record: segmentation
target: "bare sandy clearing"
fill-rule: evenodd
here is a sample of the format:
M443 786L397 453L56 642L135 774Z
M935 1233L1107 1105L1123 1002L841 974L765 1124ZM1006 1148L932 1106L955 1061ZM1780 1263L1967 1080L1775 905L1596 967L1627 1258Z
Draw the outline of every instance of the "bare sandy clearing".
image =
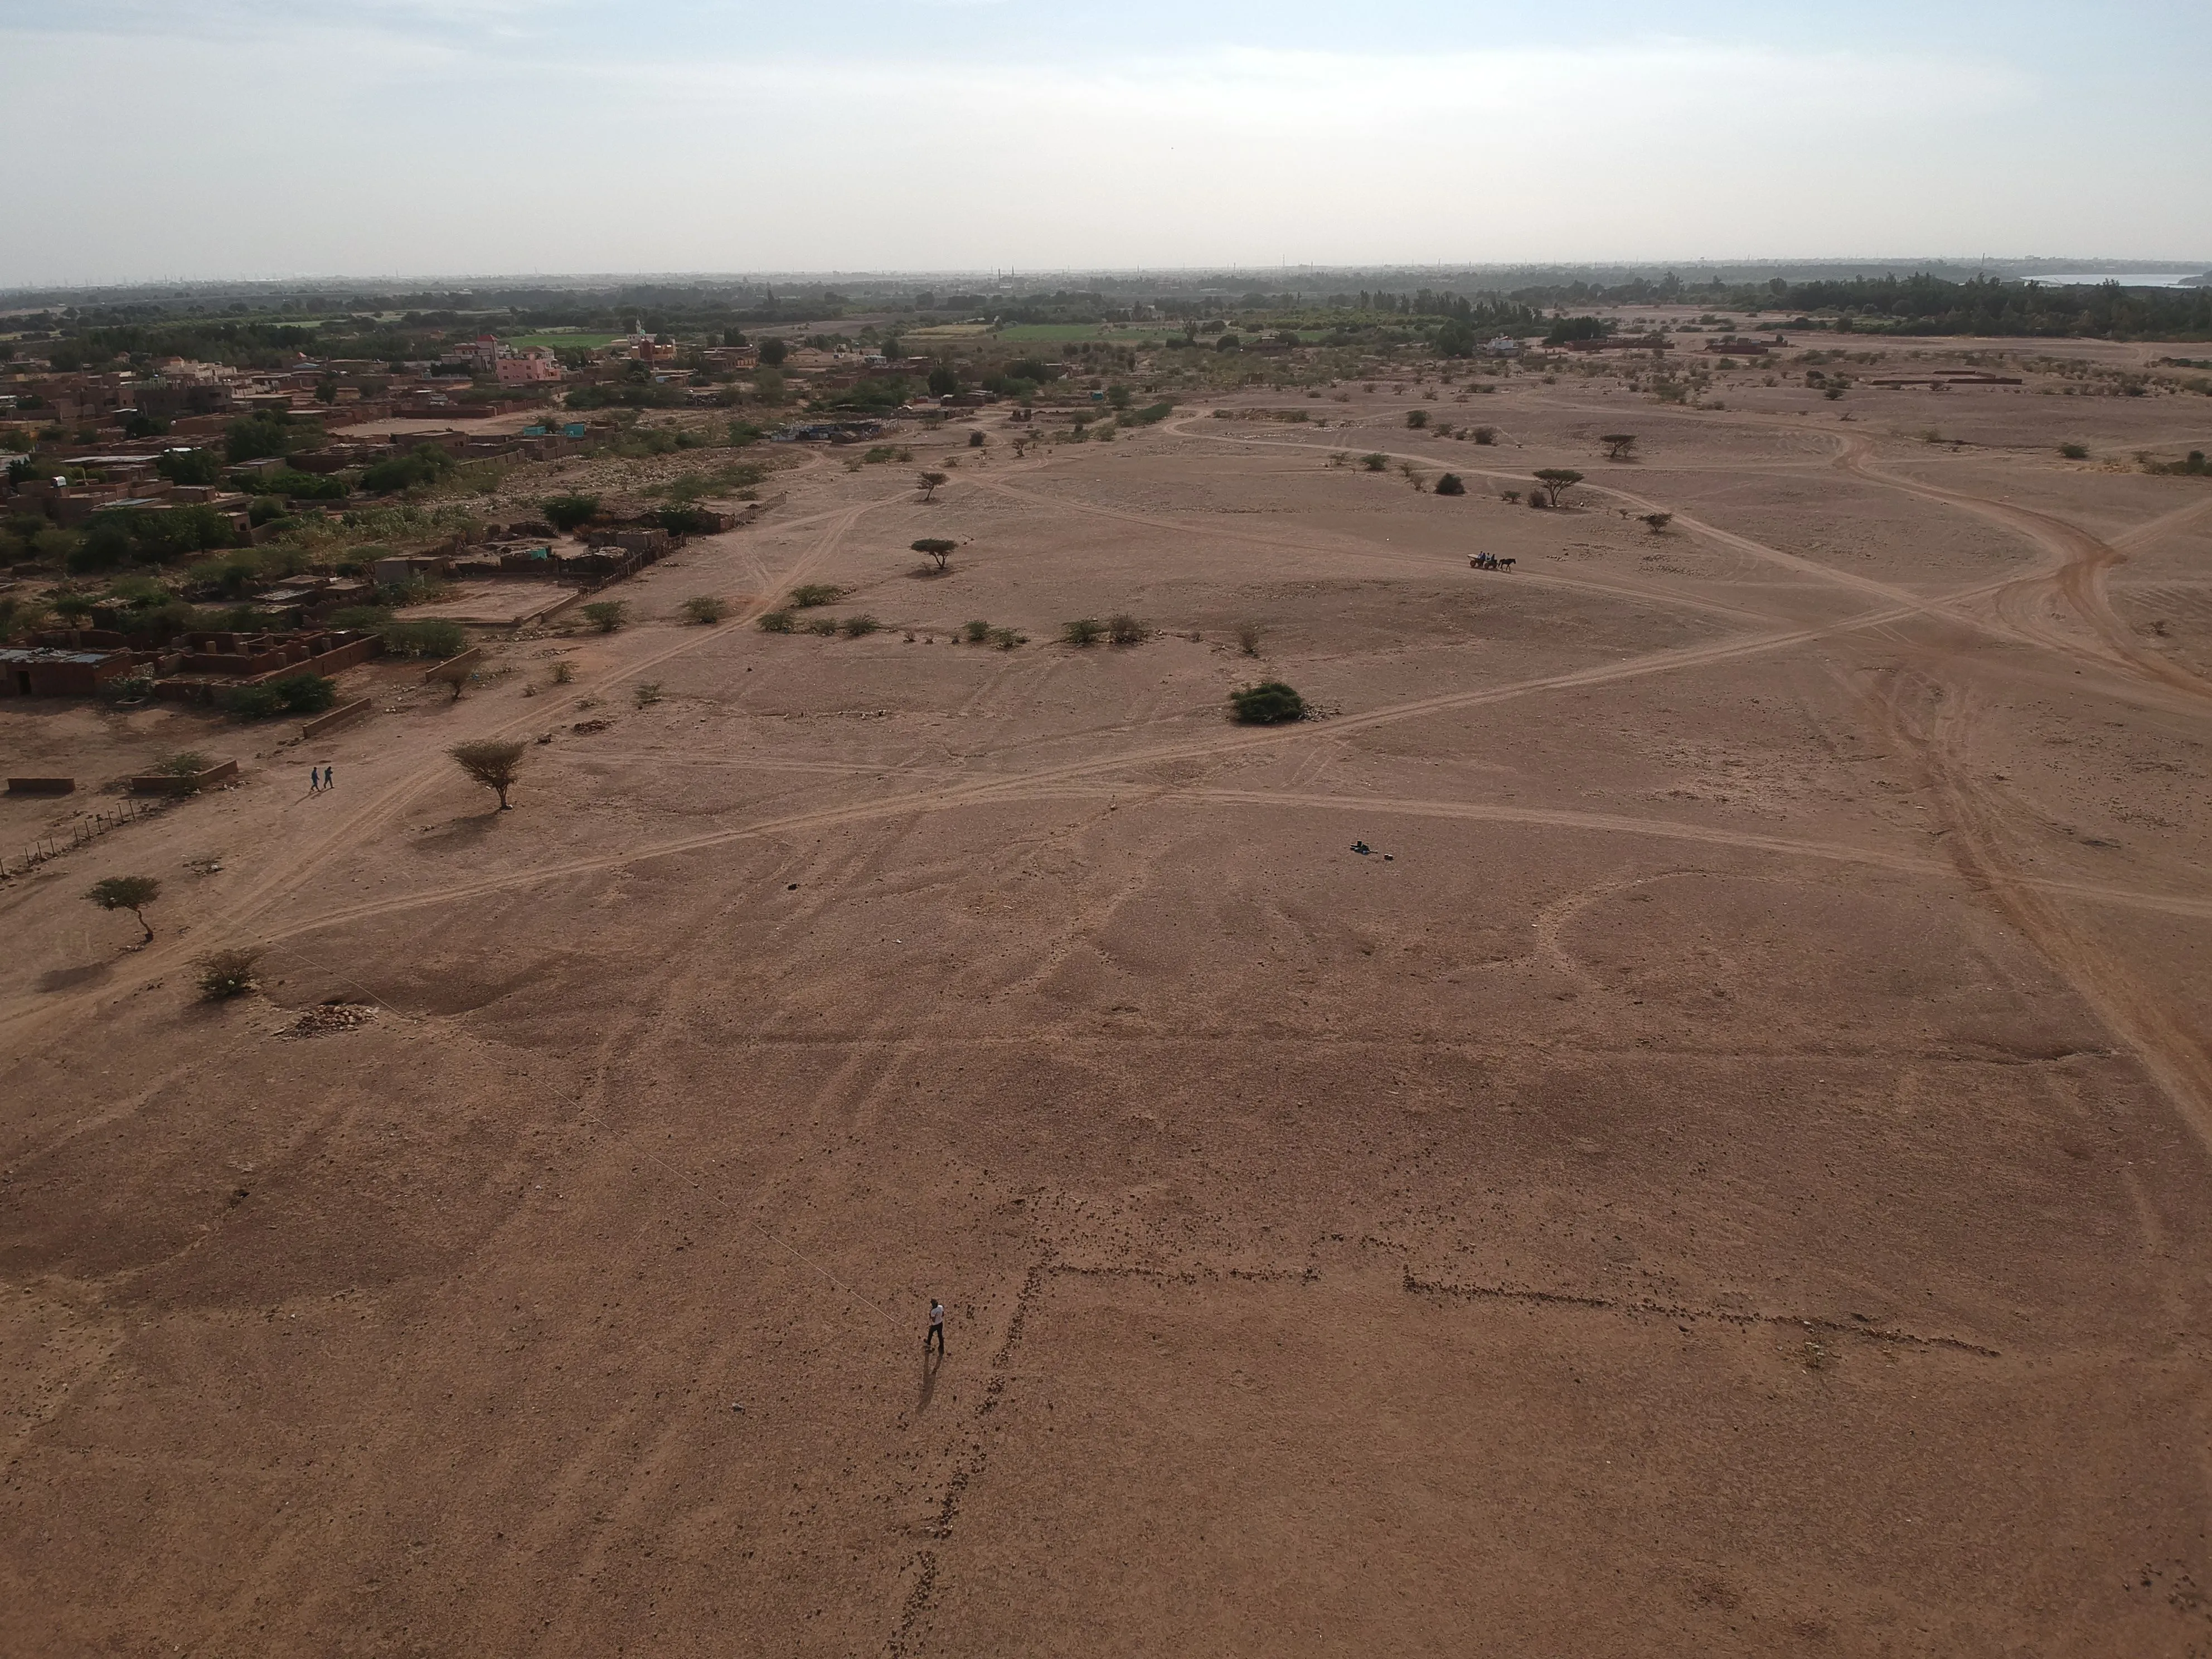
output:
M1358 394L1351 432L1187 415L1118 441L999 453L922 504L879 468L792 471L786 507L642 574L622 632L491 644L498 677L455 704L419 697L319 744L339 787L306 799L285 735L169 711L0 710L9 751L107 777L178 746L240 753L241 787L126 829L2 890L0 1393L12 1425L0 1487L0 1585L24 1651L821 1653L2191 1652L2209 1640L2202 1418L2212 1174L2204 778L2212 763L2204 483L2062 463L2056 444L2177 441L2200 411L2182 399L2014 398L2002 453L1917 444L1785 387L1771 411L1632 409L1644 462L1595 460L1589 387L1526 377L1446 411L1510 429L1509 445L1462 444L1403 426L1417 392ZM750 622L803 581L886 624L866 638L767 635ZM451 768L445 746L492 733L530 740L510 814ZM221 1008L192 1000L191 957L240 941L264 948L262 991ZM164 879L152 945L77 894L125 867ZM1264 676L1296 684L1322 715L1278 729L1229 725L1226 693ZM1467 498L1326 464L1336 447L1462 471ZM1589 475L1579 507L1540 513L1498 496L1553 463ZM1056 643L1063 623L1127 610L1151 630L1135 647ZM942 1365L918 1352L929 1295L951 1313ZM916 576L921 534L960 541L946 576ZM1015 649L952 641L970 618L1026 633ZM696 592L740 607L716 629L674 620ZM1677 514L1658 537L1617 511L1632 497Z

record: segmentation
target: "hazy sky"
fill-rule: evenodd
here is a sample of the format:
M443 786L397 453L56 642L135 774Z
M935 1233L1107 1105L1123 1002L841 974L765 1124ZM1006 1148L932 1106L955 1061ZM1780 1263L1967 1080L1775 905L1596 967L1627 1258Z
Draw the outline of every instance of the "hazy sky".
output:
M1443 0L0 0L0 125L12 158L0 231L0 284L198 276L1024 267L2031 253L2212 259L2212 4L2124 0L1808 3L1486 3Z

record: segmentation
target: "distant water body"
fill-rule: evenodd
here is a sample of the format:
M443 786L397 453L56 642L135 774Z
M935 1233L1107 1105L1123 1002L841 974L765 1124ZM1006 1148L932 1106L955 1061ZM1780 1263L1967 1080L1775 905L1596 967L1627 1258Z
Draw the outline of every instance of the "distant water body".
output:
M2087 285L2112 282L2126 287L2170 289L2197 285L2193 279L2197 273L2136 273L2116 272L2047 275L2039 273L2020 278L2048 285Z

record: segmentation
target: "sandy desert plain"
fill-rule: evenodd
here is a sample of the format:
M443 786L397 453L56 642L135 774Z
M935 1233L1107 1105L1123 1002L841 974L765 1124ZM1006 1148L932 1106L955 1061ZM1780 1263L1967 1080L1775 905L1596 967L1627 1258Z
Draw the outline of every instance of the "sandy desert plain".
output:
M2176 1655L2211 1652L2211 1006L2212 482L2142 474L2131 455L2212 446L2212 402L2112 397L1743 386L1719 410L1661 406L1614 382L1522 374L1464 404L1433 380L1198 401L1143 431L1014 455L1000 412L915 447L961 463L930 502L902 467L798 466L784 507L628 583L634 627L495 642L505 675L454 704L418 696L312 745L166 708L6 708L10 762L108 775L186 742L244 762L243 779L0 886L0 1649L12 1655ZM798 582L836 583L887 627L863 639L769 635L751 624ZM507 814L444 757L453 741L537 737ZM1292 683L1320 713L1282 728L1230 724L1225 694L1263 676ZM192 959L240 943L264 949L262 994L203 1004ZM163 879L152 944L80 895L126 870ZM1063 622L1124 611L1153 630L1134 647L1056 643ZM1501 499L1553 465L1588 475L1559 512ZM1407 428L1410 409L1499 430L1492 447ZM356 1030L289 1034L329 1000L366 1011ZM1012 650L951 641L971 617L1026 632ZM1466 478L1464 497L1410 489L1395 459ZM905 550L924 535L962 543L940 579ZM24 841L55 805L9 802L0 837ZM931 1295L951 1312L941 1366L921 1346ZM2142 362L2166 347L2019 345ZM680 621L696 593L731 599L720 627ZM409 677L373 664L347 678L386 696Z

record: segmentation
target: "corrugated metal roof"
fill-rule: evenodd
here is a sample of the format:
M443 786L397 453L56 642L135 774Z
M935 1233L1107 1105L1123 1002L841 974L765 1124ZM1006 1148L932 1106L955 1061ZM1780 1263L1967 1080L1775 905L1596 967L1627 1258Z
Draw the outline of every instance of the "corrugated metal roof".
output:
M0 647L0 662L16 664L100 664L116 653L111 652L78 652L50 647Z

